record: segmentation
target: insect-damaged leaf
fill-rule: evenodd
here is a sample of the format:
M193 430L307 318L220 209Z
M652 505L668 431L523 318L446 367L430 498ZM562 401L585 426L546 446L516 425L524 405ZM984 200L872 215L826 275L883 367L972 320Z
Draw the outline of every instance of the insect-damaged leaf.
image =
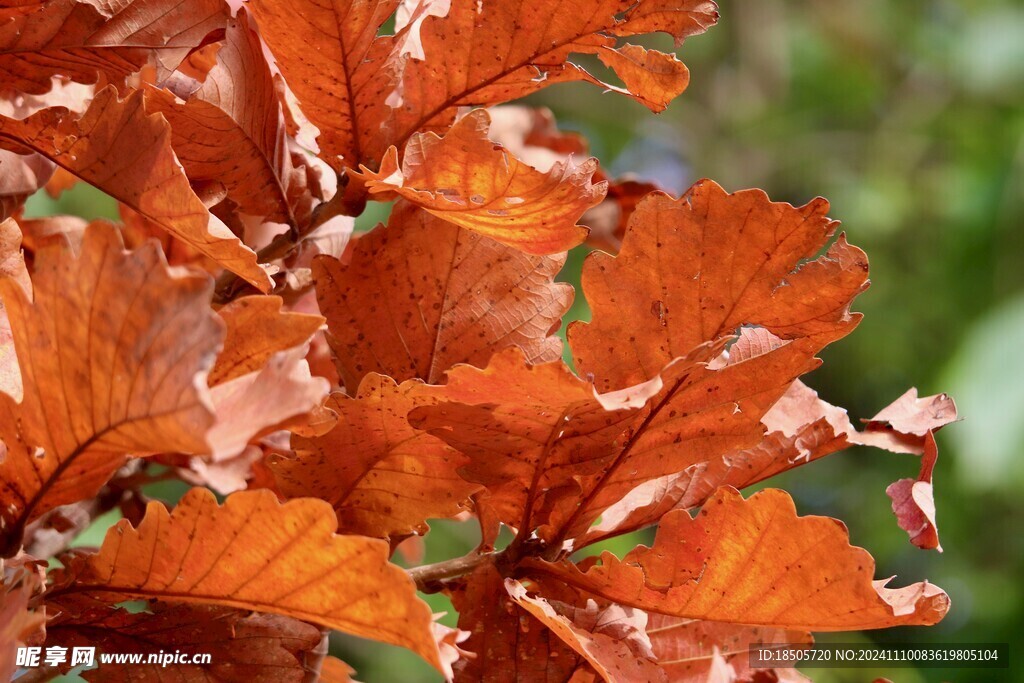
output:
M17 152L33 151L49 159L112 196L264 291L271 286L270 278L257 262L256 255L209 213L193 191L172 150L170 128L162 117L145 113L142 92L136 92L121 101L112 86L98 92L86 112L79 117L60 107L45 109L23 120L0 117L0 144Z
M11 323L23 382L23 400L18 404L1 394L0 432L9 452L0 464L0 485L5 503L0 510L4 555L17 551L25 524L53 507L90 497L123 462L127 454L170 450L200 454L208 448L203 435L214 420L204 380L222 338L222 326L208 306L213 284L208 277L170 270L155 243L125 253L113 228L100 224L86 231L78 256L56 243L36 253L32 300L16 281L0 280L0 290Z
M310 438L293 435L291 445L295 452L290 455L272 455L268 463L283 495L292 497L312 495L330 502L337 513L341 530L345 532L384 537L399 537L422 531L428 518L450 517L465 509L465 500L479 487L457 476L456 469L466 460L462 455L440 440L409 425L405 416L416 407L439 402L421 382L409 381L397 386L389 377L370 373L363 379L355 399L334 393L325 405L338 414L338 422L332 430L321 436Z
M592 323L573 323L567 333L580 374L593 376L601 391L621 388L653 377L673 358L684 355L699 344L733 334L741 326L761 326L781 339L818 338L820 348L852 331L861 316L850 312L850 303L867 285L867 260L863 253L840 237L824 256L803 264L821 249L835 230L836 222L825 217L829 204L820 198L801 208L771 202L760 189L727 194L717 184L706 180L697 183L679 201L657 192L645 197L632 215L618 257L596 252L585 261L581 283L593 311Z
M58 575L53 596L85 594L113 603L134 598L217 605L278 614L412 649L433 665L441 666L436 643L432 632L433 617L428 606L416 597L414 585L403 570L387 562L388 543L363 537L334 535L338 523L328 503L311 498L281 504L269 490L232 493L221 507L206 489L190 489L170 514L161 503L151 502L140 525L135 529L124 519L111 529L98 553L73 558L69 567Z
M228 18L228 6L217 0L122 0L116 2L91 2L79 0L53 0L46 2L25 3L27 7L0 11L0 81L3 87L40 95L50 90L53 76L63 76L80 83L96 83L100 74L115 83L152 61L165 70L173 69L212 32L223 28Z
M561 341L552 333L572 301L572 287L552 282L565 256L531 256L434 217L402 201L395 208L386 228L379 228L357 241L348 264L326 255L315 259L313 269L320 308L328 322L330 343L335 352L339 372L345 386L354 391L368 372L380 372L401 381L417 377L432 383L441 382L447 369L461 362L484 366L493 353L510 346L521 348L531 362L551 361L561 356Z
M535 559L524 562L538 578L557 580L611 601L678 617L814 631L871 629L902 625L929 625L939 622L949 608L949 597L935 586L922 582L898 589L885 588L886 580L873 581L874 561L865 550L850 545L844 524L826 517L798 517L790 497L780 490L766 490L744 500L736 490L725 487L707 502L694 520L682 509L663 516L654 544L650 548L639 546L620 560L608 552L584 572L569 562L554 564Z
M571 162L557 163L547 172L541 172L516 159L506 150L488 139L489 117L485 110L474 110L458 121L443 138L429 132L414 135L406 146L400 168L397 150L391 147L377 173L365 169L359 178L374 193L395 193L438 217L531 254L550 254L567 250L581 243L588 231L575 223L585 211L602 200L606 190L606 183L591 184L591 178L598 165L593 158L575 168Z

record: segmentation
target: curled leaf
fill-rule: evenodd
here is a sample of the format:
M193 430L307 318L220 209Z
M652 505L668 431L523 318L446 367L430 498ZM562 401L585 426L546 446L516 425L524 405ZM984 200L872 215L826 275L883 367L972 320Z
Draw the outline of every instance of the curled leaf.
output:
M270 278L257 262L255 254L208 212L191 187L172 150L170 128L162 117L145 113L142 92L135 92L121 101L113 87L107 87L96 94L86 112L79 117L60 107L45 109L23 120L0 117L0 145L22 153L29 151L38 153L122 202L260 289L267 290L271 284Z
M429 133L416 134L407 143L400 169L396 148L390 149L377 173L364 168L360 178L373 193L394 193L440 218L531 254L554 254L580 244L586 238L587 230L575 223L585 211L603 199L606 188L604 183L592 184L590 180L598 165L593 158L574 168L570 162L554 164L545 174L514 158L508 151L488 139L490 120L486 110L474 110L458 121L444 137Z

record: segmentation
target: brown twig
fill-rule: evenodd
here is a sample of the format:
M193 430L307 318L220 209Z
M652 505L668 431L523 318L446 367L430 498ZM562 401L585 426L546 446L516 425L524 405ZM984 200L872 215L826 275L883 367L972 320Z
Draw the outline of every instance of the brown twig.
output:
M331 199L318 205L313 211L308 223L300 229L294 228L276 237L267 245L257 252L257 263L269 263L288 256L299 246L306 237L328 221L337 216L357 217L366 209L366 191L362 184L349 182L350 175L339 175L337 192ZM244 291L245 283L234 272L226 271L217 278L215 286L214 303L219 304L228 303Z
M407 571L415 582L419 591L429 593L440 592L444 580L460 577L467 574L485 562L496 557L495 553L473 553L461 557L432 564L412 568Z

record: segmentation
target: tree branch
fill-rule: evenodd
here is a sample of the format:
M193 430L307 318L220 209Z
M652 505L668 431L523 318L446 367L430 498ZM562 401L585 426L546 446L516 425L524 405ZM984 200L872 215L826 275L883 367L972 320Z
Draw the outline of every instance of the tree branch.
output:
M308 224L300 229L293 227L288 231L276 237L267 245L257 252L257 263L268 263L288 256L299 246L306 237L328 221L337 216L358 217L365 209L367 199L364 186L360 183L350 183L348 174L339 176L337 191L331 199L318 205L313 211ZM245 287L245 283L234 272L226 271L217 278L215 286L214 303L223 304L235 299Z
M432 564L419 566L407 570L421 592L434 593L441 591L443 580L455 578L471 573L474 569L490 559L495 558L499 553L472 553L465 556Z

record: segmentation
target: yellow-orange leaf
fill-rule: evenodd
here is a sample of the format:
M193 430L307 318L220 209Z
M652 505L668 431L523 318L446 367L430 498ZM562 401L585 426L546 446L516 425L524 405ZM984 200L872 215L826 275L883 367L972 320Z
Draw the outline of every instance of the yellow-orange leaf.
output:
M330 341L344 385L354 391L368 372L380 372L400 381L418 377L431 383L441 382L447 369L459 363L485 366L492 354L508 347L518 347L533 364L560 358L562 341L552 333L572 301L572 287L553 282L565 256L532 256L445 222L402 201L396 206L386 228L379 228L358 241L347 264L327 255L315 259L313 267L319 305L328 322Z
M436 667L440 664L430 608L416 597L414 584L404 571L388 562L388 543L364 537L334 535L338 523L329 504L312 498L280 503L272 492L261 490L230 494L223 505L206 489L191 489L170 513L160 502L149 503L144 519L136 529L124 519L111 529L98 553L75 558L67 570L58 576L53 596L84 593L116 604L130 597L199 604L211 604L282 615L412 649Z
M574 168L571 164L556 163L548 172L543 173L514 158L508 151L488 139L489 117L485 110L476 110L459 120L443 138L431 133L416 134L408 141L400 170L396 148L389 150L378 173L363 169L362 178L371 192L397 194L442 219L532 254L550 254L566 250L581 243L588 231L575 223L585 211L602 200L606 190L606 183L591 184L591 177L598 166L593 158Z
M647 196L632 214L618 257L596 252L586 259L581 280L593 313L592 323L572 323L568 333L576 364L582 374L592 375L601 391L621 388L653 377L673 358L687 354L697 345L733 334L743 325L762 326L779 338L816 337L820 348L852 331L861 316L850 312L851 301L868 285L866 255L840 237L825 255L809 262L833 234L837 223L827 218L828 203L820 198L803 207L771 202L760 189L728 194L711 180L698 181L679 201L657 192Z
M723 486L694 519L683 509L664 515L652 547L639 546L620 560L608 552L584 572L569 562L554 564L528 559L527 564L539 577L554 578L611 601L677 617L815 631L871 629L902 625L930 625L939 622L948 610L949 598L942 590L925 582L898 589L885 588L886 581L873 581L874 561L865 550L850 545L845 526L830 517L798 517L790 496L781 490L766 490L744 500L736 490Z
M91 497L129 454L168 450L201 454L207 450L204 434L214 420L204 380L222 337L222 324L208 307L213 285L209 277L170 270L155 242L126 253L114 228L99 223L86 231L78 256L57 242L36 253L32 301L19 283L10 279L0 280L0 290L11 322L23 383L23 399L19 405L0 394L0 432L9 452L0 464L0 490L5 504L0 509L0 544L5 554L18 550L24 525L50 508Z
M113 86L98 92L84 115L78 117L59 107L43 110L23 120L0 117L0 145L21 152L33 150L109 194L264 291L271 287L270 277L257 263L256 254L230 232L226 226L210 214L193 191L172 150L170 128L162 116L145 113L142 92L135 92L124 100L119 100Z

